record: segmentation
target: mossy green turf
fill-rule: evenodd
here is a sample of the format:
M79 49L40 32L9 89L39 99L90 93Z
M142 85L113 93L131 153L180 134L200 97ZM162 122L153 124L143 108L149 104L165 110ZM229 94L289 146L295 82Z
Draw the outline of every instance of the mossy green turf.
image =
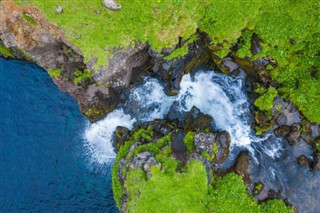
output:
M228 212L232 213L257 212L293 212L291 208L286 207L282 201L278 200L272 200L259 205L258 202L247 193L246 188L242 180L238 175L231 173L219 179L214 185L208 184L205 167L200 161L191 161L183 170L183 172L166 173L165 170L161 170L157 165L151 169L152 177L147 179L146 174L140 169L134 170L130 170L125 184L128 196L127 209L130 212L159 212L163 213L168 212Z
M1 54L7 57L14 57L10 49L9 49L4 46L0 45L0 54Z
M256 99L254 103L259 109L268 112L266 113L270 113L272 109L273 105L274 98L275 99L278 95L278 91L273 87L269 87L267 91L257 99Z
M133 0L118 0L122 7L120 11L110 11L102 6L102 0L85 1L85 0L72 1L58 0L54 1L32 0L14 0L21 5L33 5L39 8L48 20L56 24L63 29L67 38L79 48L81 49L87 62L93 56L97 58L95 69L108 64L107 57L114 53L114 47L133 45L135 41L148 42L152 48L158 51L165 47L173 47L178 43L178 38L187 39L199 29L207 33L211 37L213 46L219 43L223 45L216 49L216 53L222 57L228 54L230 48L241 36L243 41L238 52L240 57L252 56L249 46L252 33L256 33L261 38L263 49L255 58L264 56L271 57L277 61L278 67L272 71L272 77L282 84L281 94L291 99L299 108L309 120L320 123L320 52L320 2L316 0L301 1L283 0L272 0L268 1L258 0L204 0L200 1L156 0L147 1ZM178 57L186 53L185 45L167 58ZM63 7L63 13L57 14L55 10L55 4Z

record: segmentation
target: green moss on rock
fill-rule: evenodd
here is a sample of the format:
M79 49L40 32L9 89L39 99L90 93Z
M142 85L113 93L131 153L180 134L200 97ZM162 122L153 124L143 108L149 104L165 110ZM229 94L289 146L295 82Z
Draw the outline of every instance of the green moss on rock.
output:
M194 149L195 145L194 146L194 141L193 141L195 133L193 132L187 132L187 133L184 138L183 140L187 148L187 150L190 154Z
M205 167L200 161L190 161L182 172L166 173L165 169L161 169L157 165L151 169L151 178L147 179L146 174L140 169L134 170L130 170L125 185L128 197L127 204L127 210L130 212L205 212L279 212L294 212L281 201L275 200L269 201L261 205L247 193L247 190L242 180L238 175L231 173L223 177L219 178L217 182L213 185L208 184Z
M271 112L272 106L273 108L273 103L274 99L278 96L278 91L273 87L269 87L267 91L267 92L262 95L257 99L255 100L254 105L260 109L260 110L268 112L268 113Z
M14 56L10 49L5 47L6 46L0 45L0 55L2 55L6 57L10 57L13 58Z
M48 72L51 78L53 78L58 79L60 76L62 72L62 71L61 67L60 69L48 69Z

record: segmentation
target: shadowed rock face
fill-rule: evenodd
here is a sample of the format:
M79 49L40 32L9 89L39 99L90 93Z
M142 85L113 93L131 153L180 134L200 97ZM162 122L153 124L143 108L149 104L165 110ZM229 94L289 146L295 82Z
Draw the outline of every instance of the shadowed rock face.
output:
M94 78L87 78L78 83L74 81L76 77L74 73L77 69L83 72L87 69L93 73L91 62L86 65L83 60L83 56L80 50L66 40L61 30L47 21L36 8L30 7L21 7L17 5L12 0L1 1L0 41L7 47L13 50L14 55L19 59L28 59L47 70L51 70L62 69L61 74L57 77L53 77L53 81L63 92L67 92L78 101L81 112L85 114L90 121L95 121L114 109L119 102L119 93L124 89L128 88L132 82L136 80L149 64L148 44L137 44L135 48L129 47L120 53L118 53L109 59L110 64L108 68L99 70L94 76ZM31 18L35 23L29 23L23 18L24 14ZM19 52L24 51L30 58L30 59ZM108 88L94 85L108 85Z
M110 86L115 89L120 90L124 88L129 88L130 84L136 82L137 78L144 70L150 66L149 62L150 56L148 53L148 44L136 43L135 47L133 48L130 46L126 49L115 54L109 59L109 64L107 68L103 68L95 72L93 76L96 82Z

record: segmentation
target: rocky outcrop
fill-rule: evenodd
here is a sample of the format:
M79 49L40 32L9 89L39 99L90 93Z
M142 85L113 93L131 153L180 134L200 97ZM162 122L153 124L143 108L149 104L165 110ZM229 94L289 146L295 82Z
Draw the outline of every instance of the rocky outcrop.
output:
M206 45L205 36L199 34L200 39L193 42L188 45L189 50L188 54L181 58L169 60L165 60L165 56L169 55L174 49L165 49L160 53L150 49L148 44L136 42L136 46L120 47L109 57L107 67L101 67L94 71L95 58L93 56L90 61L85 64L82 52L65 38L63 31L56 26L48 22L42 15L38 9L28 6L18 6L13 0L1 1L0 43L14 51L14 57L22 59L28 59L42 67L48 71L57 71L52 77L54 82L62 91L70 93L78 102L82 113L87 116L90 121L96 121L114 109L117 104L121 101L119 98L121 93L130 88L142 75L148 71L162 77L164 81L168 82L168 93L175 94L178 90L180 81L183 75L189 72L196 66L210 59L211 54ZM113 1L103 1L104 5L110 9L116 10L121 8ZM63 8L60 9L58 4L59 13L63 12ZM179 43L176 48L178 48L184 43Z
M65 39L62 30L47 21L35 7L21 7L16 4L10 0L0 2L1 6L0 38L3 44L15 52L22 52L24 53L20 58L18 54L13 54L22 60L24 58L32 61L45 69L50 73L51 70L60 70L57 75L52 77L54 82L63 92L67 92L78 101L81 111L87 116L89 120L93 121L104 115L112 110L118 102L117 96L113 89L100 86L95 86L95 84L99 85L95 80L89 77L85 77L78 82L74 79L86 73L86 65L83 61L83 57L81 51Z

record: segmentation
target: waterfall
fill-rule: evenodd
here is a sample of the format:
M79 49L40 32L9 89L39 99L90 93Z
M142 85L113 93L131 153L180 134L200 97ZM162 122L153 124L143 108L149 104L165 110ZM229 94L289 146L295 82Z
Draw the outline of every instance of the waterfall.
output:
M112 112L107 115L104 119L88 126L85 132L86 145L91 153L94 162L101 164L106 163L115 157L114 150L112 144L112 136L117 126L122 126L130 129L136 124L157 119L162 119L168 112L174 103L179 112L189 111L194 106L200 109L203 113L211 116L214 120L215 129L224 130L230 133L231 137L231 147L237 146L246 147L251 150L250 144L254 141L259 140L253 133L250 127L251 119L248 99L243 88L243 80L240 78L233 78L229 76L211 71L198 71L194 76L187 74L181 79L180 90L177 96L169 96L164 93L164 85L158 80L154 78L146 77L143 84L137 86L131 89L128 100Z

